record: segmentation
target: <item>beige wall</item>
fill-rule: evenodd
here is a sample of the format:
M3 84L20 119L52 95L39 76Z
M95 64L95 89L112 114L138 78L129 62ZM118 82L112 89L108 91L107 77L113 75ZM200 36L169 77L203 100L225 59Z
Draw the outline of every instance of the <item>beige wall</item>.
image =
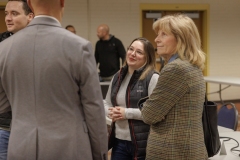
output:
M65 0L65 13L63 19L62 26L64 27L69 24L74 25L77 31L77 34L87 39L92 43L94 47L97 40L96 31L97 26L102 23L107 23L110 27L110 32L121 40L126 48L133 38L140 36L140 4L143 3L182 4L209 4L210 8L209 39L209 63L208 74L211 76L227 76L240 77L240 67L239 63L240 59L240 8L239 10L240 0L231 0L229 1L223 0L153 0ZM240 99L240 87L231 87L224 91L222 96L224 100ZM212 92L218 90L218 84L209 84L209 91ZM213 100L219 100L218 95L214 94L208 97ZM0 2L5 2L8 0L0 0Z
M216 76L220 75L227 76L240 77L240 67L239 63L240 59L240 12L239 8L240 4L240 0L232 0L227 2L226 0L148 0L120 0L122 1L114 0L67 0L66 3L65 13L62 25L64 26L70 23L76 26L78 34L91 41L94 47L97 40L96 31L97 26L102 23L107 23L110 27L110 32L117 37L121 39L126 48L133 38L140 36L140 3L156 3L171 4L175 3L182 4L209 4L210 8L209 39L209 63L208 74L211 76ZM231 87L224 91L222 96L224 100L240 99L240 87ZM209 91L212 92L218 90L218 84L209 84ZM219 100L219 96L216 94L211 94L208 99L215 100Z

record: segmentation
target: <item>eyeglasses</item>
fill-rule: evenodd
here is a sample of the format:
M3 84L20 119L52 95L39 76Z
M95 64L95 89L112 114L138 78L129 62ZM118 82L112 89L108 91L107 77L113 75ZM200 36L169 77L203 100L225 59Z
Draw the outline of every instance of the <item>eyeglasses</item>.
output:
M128 48L128 52L133 53L134 52L140 55L144 55L144 52L138 49L133 49L135 48L131 46Z

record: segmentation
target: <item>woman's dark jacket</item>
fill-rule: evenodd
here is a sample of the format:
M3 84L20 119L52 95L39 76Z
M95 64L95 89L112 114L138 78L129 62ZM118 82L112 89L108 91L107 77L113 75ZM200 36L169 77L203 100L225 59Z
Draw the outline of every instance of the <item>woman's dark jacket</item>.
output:
M139 80L139 78L143 72L144 68L142 68L138 70L135 70L131 78L127 87L125 98L126 102L126 108L138 108L137 104L140 98L142 98L148 96L148 86L153 74L155 73L154 71L150 71L146 78L142 80ZM128 119L129 128L130 130L131 138L134 148L134 160L141 159L145 159L146 153L146 148L147 142L150 126L146 124L141 120ZM116 99L120 86L128 71L128 66L124 66L118 73L116 73L112 82L111 98L111 102L113 106L118 106ZM112 148L113 141L115 136L115 123L112 123L112 128L109 135L109 149Z

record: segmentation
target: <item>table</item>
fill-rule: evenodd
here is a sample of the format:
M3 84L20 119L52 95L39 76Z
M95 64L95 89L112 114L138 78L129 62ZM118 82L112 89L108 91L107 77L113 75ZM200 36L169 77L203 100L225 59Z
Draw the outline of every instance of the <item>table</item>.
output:
M110 85L110 81L103 81L105 82L100 82L100 85L103 86L105 85L108 86Z
M240 155L240 152L232 152L229 150L233 147L237 146L237 143L235 141L231 140L229 141L224 142L225 147L226 149L227 155L220 155L220 152L216 155L213 157L209 158L209 160L240 160L239 153ZM231 132L219 132L220 137L229 137L233 138L238 141L239 144L240 142L240 132L238 131L235 131ZM220 139L222 144L223 140L223 139ZM236 149L240 150L240 147L236 148Z
M102 93L103 99L105 99L108 89L109 85L110 85L110 81L106 81L104 82L100 82L101 89Z
M209 93L207 94L219 93L220 101L221 99L222 104L224 103L222 99L221 92L226 89L230 87L231 86L240 86L240 78L236 77L232 77L218 76L207 76L203 78L205 79L204 80L208 83L215 83L219 84L219 90L215 92ZM227 85L226 87L222 88L222 84Z
M219 133L228 132L234 132L234 130L229 128L221 127L223 126L218 126L218 131Z

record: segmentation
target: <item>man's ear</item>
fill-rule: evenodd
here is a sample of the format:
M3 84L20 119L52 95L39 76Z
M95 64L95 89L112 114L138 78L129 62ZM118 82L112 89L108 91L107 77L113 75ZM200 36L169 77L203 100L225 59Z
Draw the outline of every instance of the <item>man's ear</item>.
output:
M28 22L29 24L34 17L34 14L33 13L29 13L28 16Z

